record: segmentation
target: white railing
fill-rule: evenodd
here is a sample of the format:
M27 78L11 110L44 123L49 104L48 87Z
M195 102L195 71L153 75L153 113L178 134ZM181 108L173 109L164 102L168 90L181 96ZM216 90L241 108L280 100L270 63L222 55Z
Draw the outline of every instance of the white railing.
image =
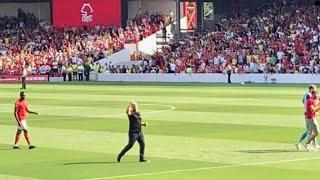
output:
M151 55L155 53L157 50L157 44L156 46L157 38L157 34L160 35L158 34L162 35L162 30L161 30L144 39L138 43L138 51L142 53L143 54ZM172 28L176 23L175 21L174 23L167 26L166 25L167 35L167 40L169 41L174 37L172 33ZM188 18L185 17L181 18L181 29L187 28L187 19Z

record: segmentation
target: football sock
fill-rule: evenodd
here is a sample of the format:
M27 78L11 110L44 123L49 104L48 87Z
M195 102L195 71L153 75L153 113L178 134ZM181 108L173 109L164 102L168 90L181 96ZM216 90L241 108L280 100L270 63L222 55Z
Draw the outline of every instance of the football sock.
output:
M318 139L314 138L313 143L315 146L318 146L317 140Z
M306 139L309 134L307 131L305 132L304 132L300 138L299 143L300 143L304 140Z

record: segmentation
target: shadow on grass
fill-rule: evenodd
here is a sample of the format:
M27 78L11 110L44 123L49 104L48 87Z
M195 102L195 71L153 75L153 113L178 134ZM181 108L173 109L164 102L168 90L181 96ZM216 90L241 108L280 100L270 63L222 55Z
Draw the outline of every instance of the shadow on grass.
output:
M300 152L300 151L293 149L266 149L264 150L244 150L238 151L236 152L249 153L254 153L252 154L256 153L258 154L261 153L285 153L296 152Z
M98 164L115 164L130 163L136 163L136 161L124 161L120 163L113 161L114 162L110 161L95 161L97 162L91 161L93 162L77 162L65 163L62 165L83 165Z
M118 162L109 162L105 161L102 161L98 162L77 162L65 163L62 165L83 165L98 164L115 164Z

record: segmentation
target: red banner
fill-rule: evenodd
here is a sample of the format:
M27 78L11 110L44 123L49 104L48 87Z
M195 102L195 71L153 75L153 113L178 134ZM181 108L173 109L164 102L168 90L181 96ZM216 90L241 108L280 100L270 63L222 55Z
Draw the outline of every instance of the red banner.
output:
M0 76L0 83L13 82L19 82L20 80L20 78L18 77L10 76L12 77L4 76Z
M114 26L121 26L121 0L52 0L52 9L53 25L56 27L72 27L93 26L97 25Z
M14 83L21 82L21 76L1 76L0 74L0 83ZM48 76L46 75L30 75L28 76L27 77L27 82L47 82L48 80Z
M196 2L184 2L184 14L187 18L187 26L188 30L193 30L197 28L197 13L196 8L197 10L197 6Z

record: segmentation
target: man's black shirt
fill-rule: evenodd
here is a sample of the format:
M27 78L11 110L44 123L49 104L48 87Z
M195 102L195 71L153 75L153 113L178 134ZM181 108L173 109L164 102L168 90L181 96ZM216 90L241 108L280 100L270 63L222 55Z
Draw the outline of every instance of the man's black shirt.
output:
M141 132L141 120L142 120L140 116L140 113L138 112L131 112L131 115L128 115L129 121L129 132L133 133L137 133Z

